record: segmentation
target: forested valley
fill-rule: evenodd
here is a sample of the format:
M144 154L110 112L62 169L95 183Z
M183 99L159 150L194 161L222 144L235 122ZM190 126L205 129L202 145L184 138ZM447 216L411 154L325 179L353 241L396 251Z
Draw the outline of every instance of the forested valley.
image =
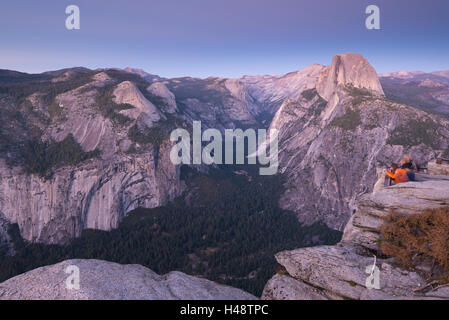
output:
M176 270L240 288L259 296L267 280L276 272L282 272L275 260L274 255L279 251L323 244L335 244L341 239L341 232L333 230L322 224L306 226L301 225L293 213L279 208L278 202L282 189L282 176L259 176L256 166L237 166L212 169L206 174L184 165L181 174L187 185L186 193L165 206L151 209L139 208L129 213L120 224L119 228L111 231L85 230L80 237L65 245L48 245L28 243L21 238L17 225L11 225L9 232L14 244L15 255L7 256L0 251L0 282L19 274L35 268L74 258L99 259L125 264L141 264L160 274Z

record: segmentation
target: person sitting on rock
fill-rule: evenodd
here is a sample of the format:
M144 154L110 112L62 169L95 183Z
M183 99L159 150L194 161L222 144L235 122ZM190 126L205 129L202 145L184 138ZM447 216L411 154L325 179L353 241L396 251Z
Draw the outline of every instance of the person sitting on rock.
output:
M409 180L406 170L398 167L399 166L395 163L394 162L391 166L391 171L387 170L386 169L386 174L392 179L394 180L396 184L401 183L408 182Z

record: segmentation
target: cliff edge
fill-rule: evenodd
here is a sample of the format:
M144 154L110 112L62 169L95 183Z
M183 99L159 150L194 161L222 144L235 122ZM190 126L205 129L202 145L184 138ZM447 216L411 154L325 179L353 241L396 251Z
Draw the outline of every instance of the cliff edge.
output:
M449 176L418 175L420 181L404 183L389 187L383 187L384 176L383 171L378 171L379 179L373 193L361 196L357 201L357 211L351 218L347 225L341 242L334 246L321 246L280 252L276 256L276 260L287 270L272 277L265 286L262 298L279 300L338 299L376 300L381 299L449 299L449 286L440 286L426 290L428 283L421 273L413 270L407 270L395 263L394 259L381 253L379 243L381 228L386 222L386 217L393 211L406 216L415 214L425 209L449 207ZM367 279L370 275L374 264L379 268L379 289L367 287Z

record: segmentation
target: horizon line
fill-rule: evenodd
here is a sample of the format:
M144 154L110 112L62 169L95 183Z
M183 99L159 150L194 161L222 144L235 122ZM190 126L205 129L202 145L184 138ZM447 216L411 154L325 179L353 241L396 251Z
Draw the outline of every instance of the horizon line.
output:
M63 67L64 68L46 70L38 72L33 72L15 69L0 68L0 70L5 71L10 71L22 73L32 75L38 75L46 73L62 71L63 70L70 70L79 68L86 69L91 71L112 70L118 70L130 73L137 74L126 70L126 69L130 69L142 71L149 75L159 77L165 79L189 78L198 79L204 80L210 78L233 79L240 79L246 77L261 77L265 76L276 77L282 77L287 75L291 73L295 73L303 70L313 65L318 65L326 67L331 65L325 65L315 62L306 67L281 74L271 74L267 73L263 74L262 73L256 74L244 74L238 77L225 77L217 75L211 75L203 77L199 77L188 75L182 75L171 77L167 77L159 74L148 72L143 68L139 67L132 67L128 66L123 68L117 67L104 67L92 68L83 66L79 66ZM443 69L431 71L413 70L408 71L403 69L402 70L390 71L380 73L376 71L377 77L387 74L392 74L402 72L413 73L417 73L431 74L445 71L449 71L449 67Z

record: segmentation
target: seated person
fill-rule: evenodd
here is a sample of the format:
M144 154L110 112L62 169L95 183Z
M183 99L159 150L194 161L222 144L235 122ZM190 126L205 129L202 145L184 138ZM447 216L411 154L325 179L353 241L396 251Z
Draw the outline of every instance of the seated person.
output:
M387 170L386 173L390 178L394 180L396 184L401 183L408 182L409 180L406 170L398 167L399 166L395 163L393 163L391 167L391 171Z

